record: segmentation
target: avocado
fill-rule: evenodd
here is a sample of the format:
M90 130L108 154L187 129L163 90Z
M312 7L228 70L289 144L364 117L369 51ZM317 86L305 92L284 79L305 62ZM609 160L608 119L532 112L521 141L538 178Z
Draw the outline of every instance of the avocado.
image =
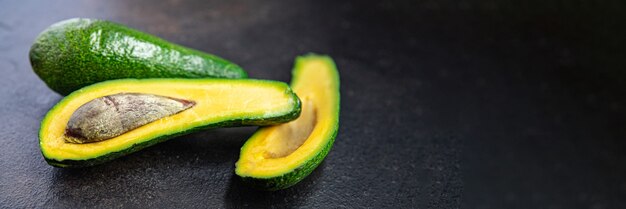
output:
M123 79L102 82L85 87L74 92L64 98L50 110L42 121L39 134L39 144L45 160L51 165L59 167L82 167L100 164L183 134L210 128L255 125L253 126L271 125L291 121L299 116L301 107L300 100L287 84L281 82L247 79ZM97 140L78 141L69 138L86 138L93 135ZM84 127L94 127L105 131L79 132L90 129ZM96 125L91 124L99 120L104 120ZM118 128L124 129L120 131L110 130Z
M126 78L207 78L211 77L220 78L247 78L246 72L237 65L216 56L171 43L155 36L138 31L117 23L103 20L78 18L74 18L53 24L39 35L30 49L30 62L35 73L53 90L62 95L66 95L82 87L102 81Z
M287 188L301 181L313 171L323 160L330 150L337 134L339 125L340 94L339 89L339 75L333 61L329 56L311 55L296 58L291 87L302 101L302 111L299 118L288 123L260 128L254 135L249 138L241 149L240 157L237 163L235 172L246 183L259 189L273 191Z

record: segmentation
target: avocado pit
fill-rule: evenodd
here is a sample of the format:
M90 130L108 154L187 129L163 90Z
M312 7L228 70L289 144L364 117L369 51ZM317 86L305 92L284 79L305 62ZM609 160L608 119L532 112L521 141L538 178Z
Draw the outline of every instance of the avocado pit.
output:
M101 141L113 138L144 125L162 118L173 115L190 108L196 105L194 101L150 94L132 93L120 93L96 98L84 104L75 111L70 118L65 131L65 141L69 143L88 143Z

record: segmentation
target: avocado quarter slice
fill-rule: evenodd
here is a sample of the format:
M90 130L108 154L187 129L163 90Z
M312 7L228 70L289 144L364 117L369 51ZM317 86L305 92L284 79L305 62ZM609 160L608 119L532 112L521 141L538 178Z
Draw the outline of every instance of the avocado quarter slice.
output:
M136 30L120 24L104 20L81 18L75 18L58 22L45 29L36 39L30 49L29 56L33 70L51 89L62 95L66 95L78 89L101 81L128 78L246 78L247 74L241 67L217 56L172 43L152 35Z
M291 87L302 101L302 111L300 117L293 121L283 124L260 128L244 145L241 149L240 157L236 165L236 174L241 177L243 181L254 187L264 190L278 190L287 188L294 185L302 180L312 172L324 159L332 147L339 128L339 111L340 107L339 74L333 61L329 56L312 55L297 57L293 73Z
M39 142L42 154L47 162L51 165L59 167L82 167L100 164L177 136L203 129L252 125L256 126L277 124L290 121L300 116L301 102L287 84L281 82L249 79L121 79L94 84L76 91L64 98L49 111L42 121L39 134ZM76 111L85 104L98 98L122 94L128 94L157 95L182 101L193 101L193 106L186 106L184 110L170 115L160 115L158 119L102 141L83 143L69 143L67 131L68 123ZM146 100L135 98L132 102ZM114 109L124 105L114 105Z

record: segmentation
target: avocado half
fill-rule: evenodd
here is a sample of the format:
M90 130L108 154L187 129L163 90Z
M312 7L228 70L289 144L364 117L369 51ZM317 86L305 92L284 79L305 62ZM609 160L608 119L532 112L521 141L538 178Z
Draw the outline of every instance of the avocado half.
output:
M299 118L288 123L261 128L242 146L239 160L236 164L236 174L241 177L243 181L257 188L265 190L278 190L287 188L301 181L313 171L323 160L330 150L336 137L339 125L340 94L339 89L339 75L332 59L326 56L308 55L296 58L291 87L302 101L302 111Z
M46 161L51 165L59 167L80 167L96 165L139 150L177 136L199 130L211 128L253 125L269 125L287 122L297 118L300 113L301 105L300 101L287 84L281 82L258 80L229 79L123 79L98 83L78 90L63 99L48 112L42 122L39 135L41 151ZM173 98L182 99L195 102L194 106L181 112L151 122L112 138L102 141L82 144L68 143L66 132L68 122L75 111L83 105L97 98L121 93L150 94Z

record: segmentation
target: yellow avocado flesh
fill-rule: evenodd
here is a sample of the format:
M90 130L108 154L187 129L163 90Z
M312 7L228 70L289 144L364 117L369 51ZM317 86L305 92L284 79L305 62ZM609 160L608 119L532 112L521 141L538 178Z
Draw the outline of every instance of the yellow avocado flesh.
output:
M65 98L51 110L42 122L40 133L40 146L45 157L49 159L62 160L78 160L95 158L115 151L128 149L134 145L157 137L180 132L193 128L226 121L248 119L263 118L283 115L287 112L292 111L298 100L290 93L289 88L284 83L256 80L188 79L147 79L143 80L125 79L100 83L76 91ZM194 106L181 112L152 122L113 138L94 143L76 144L65 142L65 130L71 114L82 105L97 98L118 93L141 93L158 95L194 101Z
M330 58L315 56L301 58L297 61L291 86L302 102L302 112L298 119L287 123L262 128L251 137L242 148L240 158L236 166L236 173L243 177L268 178L280 176L290 172L302 166L322 151L334 136L338 128L339 114L339 86L338 75Z

